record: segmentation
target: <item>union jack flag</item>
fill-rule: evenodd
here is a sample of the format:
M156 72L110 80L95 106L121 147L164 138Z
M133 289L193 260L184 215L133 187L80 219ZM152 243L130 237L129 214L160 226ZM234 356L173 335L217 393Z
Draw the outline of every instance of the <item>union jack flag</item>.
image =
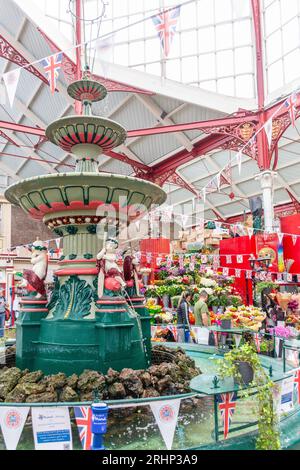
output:
M177 326L172 325L168 325L167 327L168 329L173 335L175 342L177 342L178 336Z
M155 28L156 26L157 33L160 39L162 48L164 52L165 58L169 55L171 43L176 32L176 28L178 19L180 14L180 6L178 6L173 9L168 11L164 11L153 17L152 18Z
M224 440L228 437L230 425L236 405L237 394L234 392L229 392L231 393L227 393L218 395L217 399L219 404L218 405L221 415L224 427Z
M287 109L288 110L292 126L295 127L296 115L297 108L296 107L297 101L297 97L296 93L292 93L289 97L284 103L284 105Z
M90 450L92 442L91 422L92 418L92 412L91 407L79 406L74 408L76 423L78 428L80 441L84 450Z
M54 94L56 87L56 81L59 75L59 71L61 67L62 63L63 54L64 53L60 52L58 53L50 56L42 60L41 62L43 66L49 82L50 88L51 93Z

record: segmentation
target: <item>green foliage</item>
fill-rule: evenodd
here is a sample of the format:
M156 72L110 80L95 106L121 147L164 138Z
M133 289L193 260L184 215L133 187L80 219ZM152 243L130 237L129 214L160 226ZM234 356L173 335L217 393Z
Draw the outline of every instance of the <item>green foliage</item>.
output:
M256 441L256 450L280 450L280 443L278 425L278 417L273 405L273 389L275 385L265 371L260 362L259 357L252 345L246 343L239 348L236 348L225 354L223 360L218 360L218 373L221 378L230 377L234 377L242 387L243 385L242 378L238 370L238 362L245 362L249 363L254 371L254 377L253 381L250 385L257 389L257 400L253 400L254 406L254 410L258 423L258 437ZM240 391L241 398L249 398L248 388L245 388Z
M260 293L265 289L272 289L276 288L276 284L272 282L268 281L263 281L265 282L260 282L256 284L256 290L258 294L262 294Z
M234 295L230 295L229 298L229 305L233 306L233 307L237 308L242 305L242 300L240 296Z
M89 253L86 253L82 256L86 259L92 259L93 258L93 254Z
M73 260L77 258L77 254L73 254L73 253L69 255L69 259L72 260Z

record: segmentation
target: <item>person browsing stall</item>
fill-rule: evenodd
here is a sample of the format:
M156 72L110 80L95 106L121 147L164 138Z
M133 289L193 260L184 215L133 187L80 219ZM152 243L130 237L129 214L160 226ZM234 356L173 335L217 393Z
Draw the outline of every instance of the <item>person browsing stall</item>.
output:
M188 292L183 292L180 298L178 303L177 314L177 327L179 336L181 336L181 342L188 342L189 340L190 329L189 318L189 306L192 299L192 294Z
M206 327L211 325L209 312L207 304L208 296L207 292L205 290L201 291L199 295L199 299L195 304L194 308L195 326L199 326Z

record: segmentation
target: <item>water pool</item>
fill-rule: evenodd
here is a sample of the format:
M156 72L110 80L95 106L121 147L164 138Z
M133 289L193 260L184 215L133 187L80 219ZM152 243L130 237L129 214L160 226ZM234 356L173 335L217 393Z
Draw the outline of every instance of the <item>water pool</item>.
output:
M223 448L230 445L230 442L244 442L240 448L254 448L254 439L249 437L249 433L256 430L255 425L256 418L253 409L255 405L255 395L247 399L238 400L231 427L230 439L222 442L222 427L220 423L220 442L215 443L214 426L214 413L212 396L191 395L182 399L172 449L215 448ZM105 445L108 450L162 450L166 449L165 445L150 408L149 404L143 405L146 400L134 400L135 407L127 403L125 407L114 409L110 409L108 421L108 429L105 439ZM217 354L214 348L195 345L181 345L194 360L196 364L204 374L214 374L216 370L216 362L221 356ZM31 420L29 416L18 446L20 450L34 449ZM72 405L68 403L72 423L73 449L82 449L78 436L78 431L74 419ZM278 362L266 357L263 361L266 368L271 364L276 369L283 367ZM1 435L0 442L0 449L6 449ZM122 405L121 401L116 402L108 402L109 405ZM293 415L293 423L298 422L298 416ZM167 344L168 347L175 347L179 346L174 344ZM248 424L248 429L238 429ZM173 399L170 396L167 400Z

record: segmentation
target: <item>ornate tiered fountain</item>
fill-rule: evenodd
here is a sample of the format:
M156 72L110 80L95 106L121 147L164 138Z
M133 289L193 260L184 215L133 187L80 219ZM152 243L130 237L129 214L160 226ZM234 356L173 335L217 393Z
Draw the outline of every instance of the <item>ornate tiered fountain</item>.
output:
M136 178L99 172L97 158L101 153L120 145L126 140L126 132L122 126L112 120L91 115L92 102L103 99L107 92L104 86L85 75L82 80L72 83L68 88L68 95L83 103L83 114L61 118L49 125L45 132L51 142L76 156L75 172L54 174L29 178L10 186L4 195L13 204L18 205L34 219L41 220L53 231L56 237L63 237L63 254L58 263L59 267L55 273L55 287L49 304L39 286L22 299L21 314L17 322L17 367L33 370L40 369L47 373L63 372L67 374L82 372L85 368L106 372L109 367L119 370L125 367L140 369L149 366L150 350L150 321L141 296L136 290L129 303L122 289L115 288L117 278L115 270L105 271L105 259L111 260L113 255L103 256L107 252L112 253L118 242L111 238L109 231L112 223L117 232L127 224L125 215L130 211L130 222L140 218L152 204L162 204L167 196L161 188L153 184ZM36 286L34 274L27 276L30 285Z

